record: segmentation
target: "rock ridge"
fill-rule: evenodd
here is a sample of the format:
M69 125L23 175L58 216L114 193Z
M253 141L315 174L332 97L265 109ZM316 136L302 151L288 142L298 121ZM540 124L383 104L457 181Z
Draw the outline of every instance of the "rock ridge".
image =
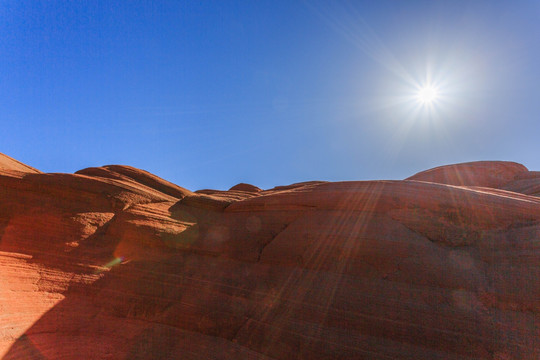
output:
M209 189L190 191L145 171L121 164L83 169L73 174L44 173L0 153L0 359L135 359L139 358L252 359L539 359L540 351L540 173L513 162L487 161L448 165L427 170L402 180L328 182L314 181L264 189L243 182L226 191Z

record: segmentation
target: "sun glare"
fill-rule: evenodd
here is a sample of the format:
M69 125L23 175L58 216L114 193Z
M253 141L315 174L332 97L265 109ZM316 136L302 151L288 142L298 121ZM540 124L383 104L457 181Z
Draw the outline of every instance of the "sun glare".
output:
M438 96L438 92L437 89L432 86L428 85L423 87L418 91L417 95L418 101L424 104L428 105L432 103L437 100Z

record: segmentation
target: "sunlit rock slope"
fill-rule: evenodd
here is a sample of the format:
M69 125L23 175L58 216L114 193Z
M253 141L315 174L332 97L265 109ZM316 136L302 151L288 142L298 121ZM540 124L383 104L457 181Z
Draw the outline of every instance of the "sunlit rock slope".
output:
M73 174L42 173L0 153L0 359L442 359L540 359L540 172L529 171L520 164L505 162L478 162L445 166L423 172L401 181L308 182L264 190L242 183L226 191L211 190L189 191L147 172L124 165L85 169Z

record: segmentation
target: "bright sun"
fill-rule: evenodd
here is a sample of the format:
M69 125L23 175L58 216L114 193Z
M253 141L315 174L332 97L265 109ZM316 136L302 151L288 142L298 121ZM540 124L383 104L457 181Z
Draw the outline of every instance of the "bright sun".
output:
M428 105L434 102L438 97L438 93L437 89L432 86L428 85L427 85L423 87L418 91L417 96L418 100L423 104Z

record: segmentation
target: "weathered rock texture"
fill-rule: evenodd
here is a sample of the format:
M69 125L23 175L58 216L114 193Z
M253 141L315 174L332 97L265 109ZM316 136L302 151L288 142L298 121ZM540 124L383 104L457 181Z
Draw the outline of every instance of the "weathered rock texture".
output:
M0 154L0 357L4 359L428 359L540 359L540 173L528 171L523 165L504 162L483 162L453 165L429 170L402 181L310 182L264 190L242 183L227 191L207 190L191 192L144 171L122 165L84 169L75 174L45 174Z

